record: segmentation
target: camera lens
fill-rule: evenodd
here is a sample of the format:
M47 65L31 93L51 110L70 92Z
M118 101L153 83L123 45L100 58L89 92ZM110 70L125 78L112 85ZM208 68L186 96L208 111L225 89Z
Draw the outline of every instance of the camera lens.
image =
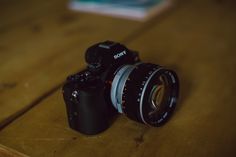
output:
M111 98L113 105L118 111L118 112L126 114L129 118L134 120L140 122L154 126L158 126L166 122L170 116L173 111L175 107L178 96L179 85L177 76L175 72L164 68L154 64L144 63L139 63L135 65L126 65L120 68L117 72L112 82L111 91Z

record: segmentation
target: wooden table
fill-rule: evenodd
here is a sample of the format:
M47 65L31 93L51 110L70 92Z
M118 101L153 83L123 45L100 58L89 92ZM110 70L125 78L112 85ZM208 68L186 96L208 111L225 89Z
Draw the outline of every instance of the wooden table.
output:
M236 82L236 5L234 1L205 0L178 1L172 11L144 23L90 14L85 14L69 11L66 6L67 0L43 0L39 1L33 0L0 0L0 137L0 156L24 156L24 154L34 157L72 157L76 156L85 157L114 157L118 156L131 157L148 157L152 156L161 157L177 156L181 157L198 156L223 156L232 157L236 155L236 105L235 100ZM85 65L84 52L88 46L97 42L107 40L107 39L121 42L134 50L138 50L143 61L164 65L177 71L180 78L180 99L176 110L170 121L162 127L152 128L132 121L120 115L110 128L101 134L88 137L72 130L68 127L63 99L62 100L61 86L67 75L81 70Z

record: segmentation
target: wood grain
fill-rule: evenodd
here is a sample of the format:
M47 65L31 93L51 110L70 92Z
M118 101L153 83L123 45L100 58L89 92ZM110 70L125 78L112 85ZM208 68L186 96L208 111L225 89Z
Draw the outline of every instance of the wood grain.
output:
M188 157L190 156L197 157L201 156L208 157L212 156L217 157L227 156L228 157L234 157L236 153L236 122L234 94L236 87L235 81L236 77L236 73L235 69L236 65L235 58L236 24L235 3L232 1L183 1L174 12L157 23L153 23L153 26L130 39L127 45L132 48L140 51L141 58L145 61L164 65L177 71L180 78L181 87L180 98L176 111L171 119L165 126L157 128L152 128L132 121L123 116L118 116L112 126L107 130L101 134L94 136L86 136L72 130L68 127L66 118L65 107L60 89L50 95L29 111L0 131L0 143L32 156L42 156L49 157L56 156L65 157L83 156L88 157L92 156L101 157L112 156L117 157L121 156L128 157L147 157L151 156L162 157ZM60 53L58 61L54 61L48 70L39 69L34 79L37 80L42 79L42 75L47 76L53 71L59 76L58 83L62 80L65 74L59 75L61 71L71 72L68 67L72 67L76 65L68 62L77 56L77 49L74 48L69 51L64 50ZM48 79L39 84L36 89L44 90L53 80ZM84 47L91 43L89 39L83 43ZM111 28L115 20L110 19ZM68 52L68 56L64 57L64 52ZM104 21L109 20L104 17ZM115 29L119 29L118 25ZM103 31L103 26L100 31Z
M2 145L0 145L0 156L3 157L28 157L28 156L12 149L4 146Z

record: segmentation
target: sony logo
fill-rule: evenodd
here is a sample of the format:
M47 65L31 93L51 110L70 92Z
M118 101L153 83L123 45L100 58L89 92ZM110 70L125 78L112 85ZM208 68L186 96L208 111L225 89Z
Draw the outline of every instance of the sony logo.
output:
M115 55L114 54L114 59L117 59L125 55L126 55L126 51L125 50L121 52Z

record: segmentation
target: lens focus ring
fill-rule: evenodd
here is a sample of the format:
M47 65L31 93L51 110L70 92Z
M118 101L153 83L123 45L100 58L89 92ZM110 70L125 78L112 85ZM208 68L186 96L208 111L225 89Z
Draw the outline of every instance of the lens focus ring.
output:
M140 103L142 100L142 95L146 82L153 71L156 71L159 67L155 65L151 64L141 64L137 66L136 67L132 72L129 77L129 78L126 82L124 90L122 96L123 103L122 106L123 109L125 114L130 118L137 121L144 122L144 123L146 122L142 120L142 115L141 117L142 111L141 109L140 111Z

